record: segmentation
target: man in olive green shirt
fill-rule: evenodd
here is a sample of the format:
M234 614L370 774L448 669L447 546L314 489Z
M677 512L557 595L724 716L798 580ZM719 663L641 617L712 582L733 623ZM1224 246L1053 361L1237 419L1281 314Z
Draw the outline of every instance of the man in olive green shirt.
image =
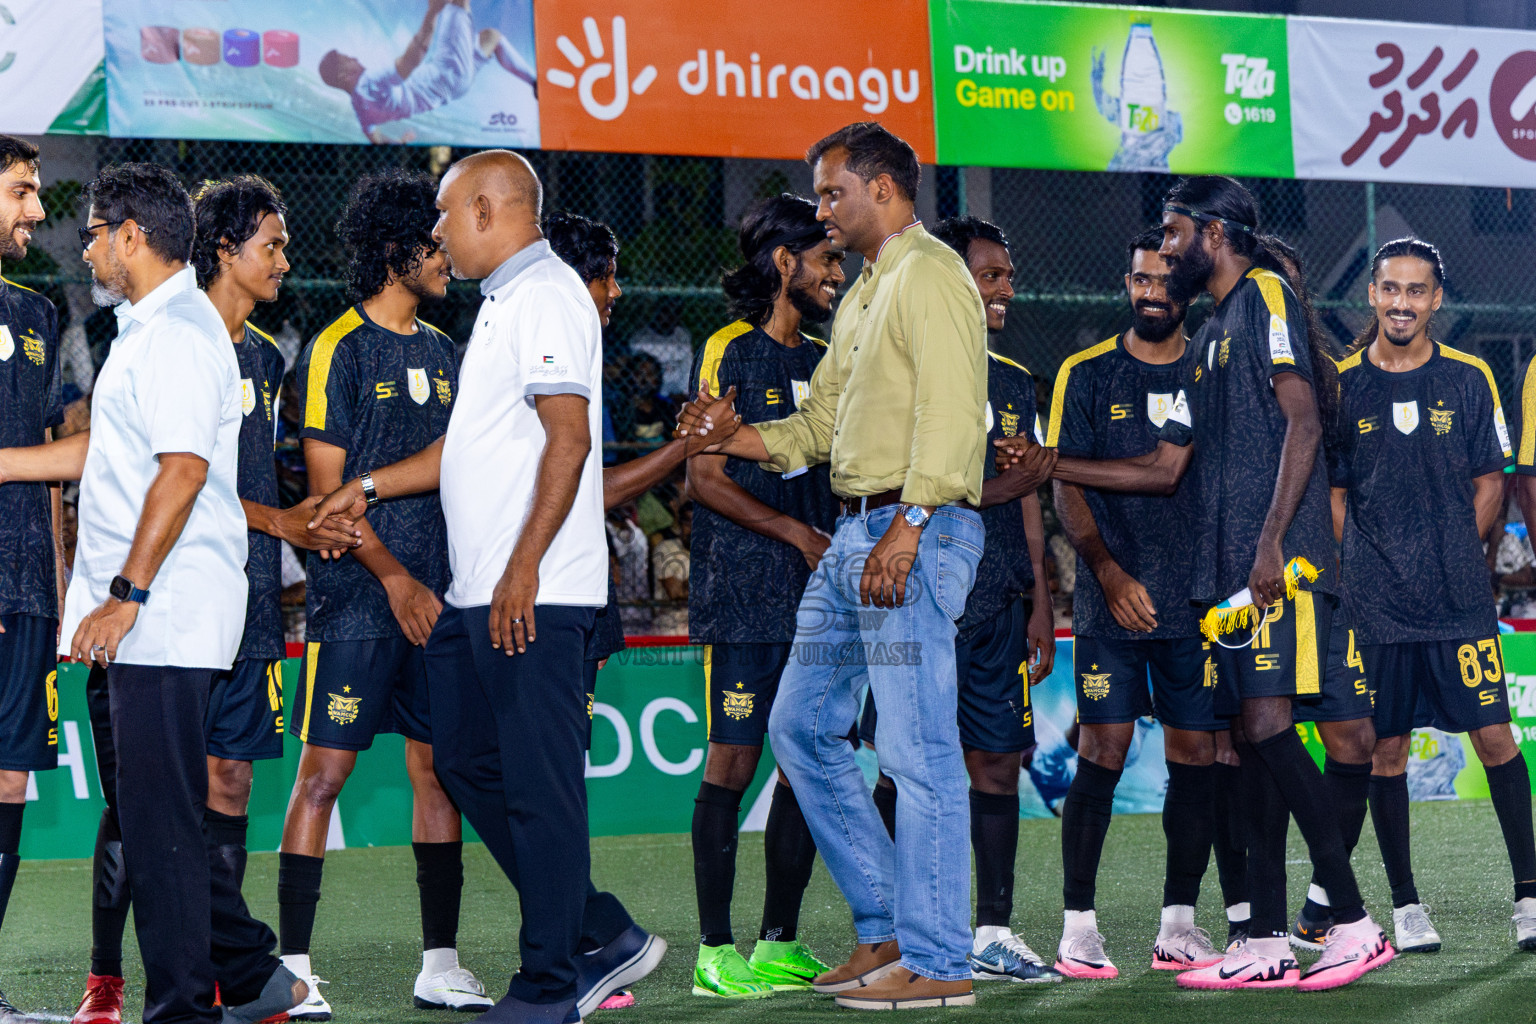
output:
M829 461L832 487L844 505L832 542L806 587L798 617L796 641L769 721L773 750L797 795L819 850L852 909L859 945L848 962L815 980L817 991L838 993L839 1004L869 1009L971 1004L968 780L958 733L954 622L963 611L982 550L983 528L974 507L980 499L986 430L985 314L975 284L960 256L926 232L913 213L920 168L912 148L875 123L848 125L810 149L821 220L834 244L864 255L863 270L838 309L830 346L794 416L740 428L721 450L787 474ZM866 679L880 707L880 767L898 783L897 841L890 841L845 737Z

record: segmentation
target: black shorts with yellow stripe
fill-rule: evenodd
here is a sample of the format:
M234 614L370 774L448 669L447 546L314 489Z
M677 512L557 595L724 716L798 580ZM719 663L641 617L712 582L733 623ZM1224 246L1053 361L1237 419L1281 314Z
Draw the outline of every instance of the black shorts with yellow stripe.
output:
M430 718L423 648L413 645L403 637L352 641L307 642L287 729L302 742L334 749L367 750L379 733L396 733L421 742L430 742Z
M708 644L704 648L704 669L707 695L706 712L708 740L713 743L761 747L768 727L769 717L783 671L788 661L793 646L789 643Z
M235 662L232 668L215 675L205 719L208 755L229 760L246 761L273 759L283 757L283 681L281 660L242 659Z
M17 614L0 615L0 634L0 771L50 771L58 765L57 620L51 617Z
M1366 673L1375 683L1375 726L1378 737L1402 736L1419 727L1432 727L1448 733L1463 733L1512 721L1499 639L1496 635L1464 640L1426 641L1368 646L1362 649Z
M1215 714L1228 719L1240 714L1242 700L1264 697L1285 697L1301 700L1316 700L1322 696L1327 658L1338 601L1334 596L1302 590L1293 597L1267 607L1260 627L1241 626L1218 637L1210 646L1217 673Z
M1106 637L1081 636L1073 639L1073 673L1076 687L1078 719L1083 724L1129 723L1150 715L1167 727L1192 731L1217 731L1227 727L1215 714L1216 675L1208 645L1199 637L1135 640Z
M1357 646L1353 629L1346 628L1346 621L1341 612L1331 632L1321 692L1314 697L1299 698L1293 702L1293 720L1297 722L1337 722L1371 718L1373 714L1371 685L1364 666L1362 649Z

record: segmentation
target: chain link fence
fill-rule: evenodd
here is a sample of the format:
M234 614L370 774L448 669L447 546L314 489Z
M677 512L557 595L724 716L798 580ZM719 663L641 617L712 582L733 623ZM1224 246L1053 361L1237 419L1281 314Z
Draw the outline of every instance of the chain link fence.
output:
M605 397L616 436L604 447L607 462L623 461L665 442L676 402L688 391L691 354L727 320L719 273L736 262L736 225L753 200L783 191L810 194L810 171L797 162L542 152L526 153L546 185L545 211L568 210L609 223L620 241L619 277L624 291L605 336ZM1286 237L1304 256L1318 311L1341 347L1364 326L1369 255L1380 242L1410 233L1439 244L1447 265L1446 304L1435 320L1436 338L1486 359L1509 407L1520 368L1536 351L1536 191L1253 179L1263 229ZM296 356L298 348L345 308L342 255L333 228L353 180L372 170L398 165L439 175L457 155L449 149L192 141L52 138L43 140L45 196L50 219L26 261L6 267L7 277L45 292L67 311L66 377L85 396L117 326L111 312L90 306L87 272L73 244L79 186L101 164L143 159L170 166L187 184L243 172L259 173L280 187L289 205L291 269L276 303L258 308L253 319ZM918 213L928 221L965 212L993 220L1007 232L1015 252L1017 298L997 348L1037 374L1043 404L1063 358L1124 328L1128 316L1122 279L1127 239L1159 220L1162 197L1174 179L1163 175L1053 172L978 168L926 168ZM635 505L613 512L609 527L629 633L686 633L686 498L680 475ZM422 308L422 316L464 342L481 296L473 285L456 281L445 301ZM281 458L289 501L303 494L302 459L291 436ZM1531 574L1529 545L1510 534L1517 551L1499 562L1514 583ZM1067 606L1072 561L1057 530L1052 570ZM1210 306L1204 299L1190 314L1195 329ZM1522 593L1515 589L1504 610L1521 612ZM296 429L295 388L289 388L287 414ZM852 279L859 261L844 265Z

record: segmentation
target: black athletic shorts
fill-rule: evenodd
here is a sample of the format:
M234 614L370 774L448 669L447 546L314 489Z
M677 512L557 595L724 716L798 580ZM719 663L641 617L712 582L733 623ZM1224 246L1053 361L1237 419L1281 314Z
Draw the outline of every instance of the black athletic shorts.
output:
M713 644L704 646L704 668L706 688L706 721L709 742L745 746L762 746L780 679L792 649L791 643L748 643L744 644Z
M1321 691L1316 697L1294 700L1293 705L1293 720L1297 722L1341 722L1373 717L1372 688L1364 666L1362 649L1356 646L1353 629L1347 628L1342 614L1331 631Z
M57 767L58 721L57 666L57 619L20 613L0 616L5 632L0 634L0 771L43 771Z
M334 749L368 750L377 734L393 732L424 743L431 741L428 691L422 649L399 637L352 641L307 642L287 729L303 742Z
M1283 600L1265 610L1265 624L1257 630L1245 626L1223 635L1210 645L1217 676L1215 711L1218 717L1229 718L1239 715L1243 698L1282 696L1302 700L1320 698L1337 602L1335 596L1302 590L1292 599Z
M1447 733L1461 733L1512 721L1498 636L1466 640L1428 641L1368 646L1362 649L1367 677L1375 683L1375 726L1378 737L1402 736L1416 727L1431 726Z
M1011 602L994 617L956 636L956 663L958 678L958 725L963 748L1002 753L1022 752L1035 745L1033 714L1027 682L1027 628L1031 602L1021 597ZM858 739L878 749L876 738L878 715L872 693L867 695L858 726Z
M1192 731L1217 731L1227 727L1214 713L1216 679L1209 646L1199 636L1143 640L1082 636L1074 638L1073 665L1079 723L1088 724L1129 723L1150 715L1168 727Z
M593 713L599 661L604 659L589 659L583 661L584 687L588 724L586 744L586 749L590 751L592 736Z
M208 755L230 760L247 761L275 759L283 756L283 684L281 660L243 659L235 662L231 669L215 675L205 720Z

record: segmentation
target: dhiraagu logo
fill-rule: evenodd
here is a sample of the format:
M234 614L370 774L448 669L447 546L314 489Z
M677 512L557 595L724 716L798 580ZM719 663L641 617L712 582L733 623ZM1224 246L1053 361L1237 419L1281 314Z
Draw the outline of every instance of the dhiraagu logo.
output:
M612 122L625 112L631 95L642 96L658 76L656 67L648 64L630 80L629 72L626 19L617 15L611 21L611 48L605 45L596 19L589 16L582 21L586 46L585 52L567 35L561 34L556 41L556 47L573 68L581 72L579 78L573 71L562 68L550 68L546 73L546 82L561 88L576 88L583 109L595 119ZM612 98L605 102L599 100L595 93L596 84L612 79Z

